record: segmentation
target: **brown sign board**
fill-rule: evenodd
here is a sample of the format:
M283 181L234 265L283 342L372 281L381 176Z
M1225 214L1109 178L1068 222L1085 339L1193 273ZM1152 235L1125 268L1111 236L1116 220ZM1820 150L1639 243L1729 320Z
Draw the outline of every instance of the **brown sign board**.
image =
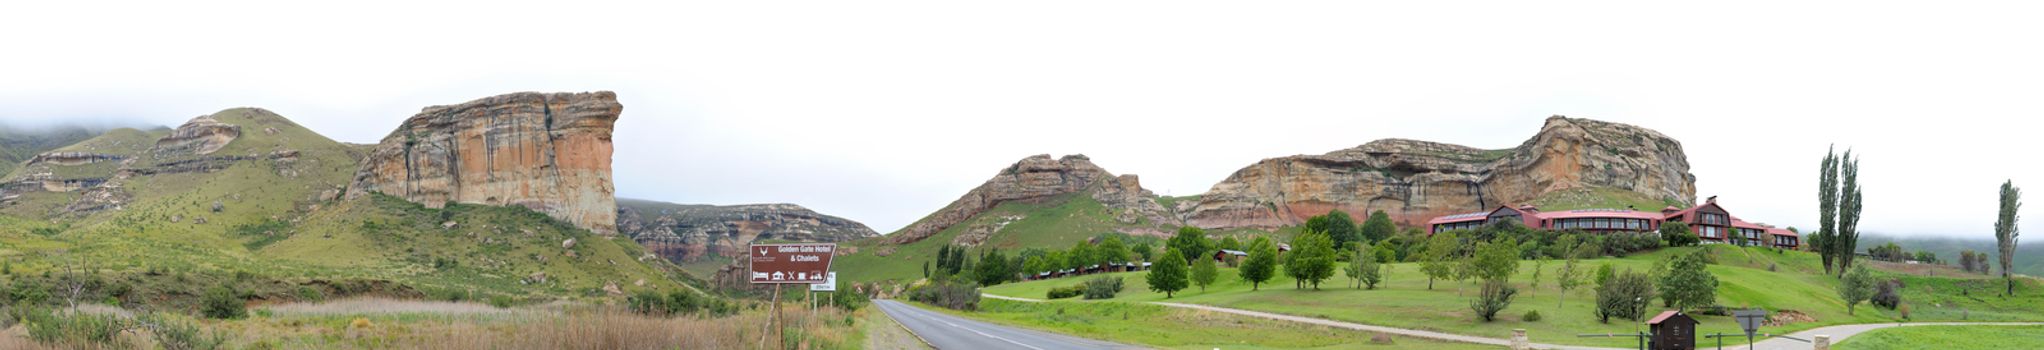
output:
M756 284L814 284L827 282L832 260L836 247L835 243L797 243L795 244L754 244L749 247L750 265L750 282Z

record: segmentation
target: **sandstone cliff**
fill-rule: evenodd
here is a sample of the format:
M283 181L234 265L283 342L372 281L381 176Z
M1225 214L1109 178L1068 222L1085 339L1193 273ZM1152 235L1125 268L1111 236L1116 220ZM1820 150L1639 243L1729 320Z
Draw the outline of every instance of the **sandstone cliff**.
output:
M676 263L698 262L714 256L731 257L744 256L747 245L764 240L810 242L839 242L877 236L877 232L859 222L819 213L795 204L763 204L722 206L677 204L620 199L617 227L620 233L632 238L650 251Z
M1339 209L1359 218L1380 209L1406 224L1419 224L1434 216L1480 210L1503 203L1517 203L1532 200L1545 193L1575 188L1608 188L1636 192L1650 198L1691 203L1695 198L1694 180L1679 142L1655 131L1630 125L1557 116L1548 118L1539 133L1514 149L1486 150L1450 144L1398 139L1377 140L1354 148L1319 154L1267 159L1241 169L1213 187L1184 216L1188 224L1208 228L1258 227L1268 228L1302 223L1306 218Z
M438 208L449 202L524 206L601 234L614 234L617 214L611 170L612 129L623 108L611 92L545 94L528 92L489 97L457 105L428 107L405 121L399 128L386 137L361 161L346 196L353 199L371 192L383 193Z
M1136 175L1116 176L1095 165L1085 155L1069 155L1055 160L1048 155L1036 155L1024 159L1005 169L952 203L888 237L889 243L904 244L919 241L976 216L1002 203L1013 201L1039 200L1070 193L1085 193L1109 209L1117 221L1123 224L1146 223L1159 226L1176 226L1179 221L1173 213L1156 202L1154 194L1142 188Z

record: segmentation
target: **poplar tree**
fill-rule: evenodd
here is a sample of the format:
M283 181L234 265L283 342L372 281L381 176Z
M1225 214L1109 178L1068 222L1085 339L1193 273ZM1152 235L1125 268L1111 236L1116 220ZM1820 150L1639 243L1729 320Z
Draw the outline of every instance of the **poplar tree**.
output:
M1851 266L1855 258L1856 244L1859 237L1857 227L1862 209L1862 190L1856 179L1859 167L1859 160L1852 155L1852 151L1848 150L1839 160L1841 183L1841 188L1839 189L1837 231L1830 239L1831 250L1841 275Z
M1837 158L1834 147L1827 149L1827 153L1821 162L1819 182L1819 201L1820 208L1819 222L1820 226L1818 231L1811 235L1810 242L1812 249L1820 255L1824 270L1827 275L1832 273L1834 256L1830 240L1836 231L1836 220L1838 200L1837 175Z
M2013 257L2016 251L2019 232L2017 225L2019 219L2018 212L2021 205L2021 191L2010 180L2001 185L1999 200L1999 210L1997 220L1994 227L1999 253L1999 264L2007 284L2005 295L2012 296L2014 283L2010 272L2013 266Z

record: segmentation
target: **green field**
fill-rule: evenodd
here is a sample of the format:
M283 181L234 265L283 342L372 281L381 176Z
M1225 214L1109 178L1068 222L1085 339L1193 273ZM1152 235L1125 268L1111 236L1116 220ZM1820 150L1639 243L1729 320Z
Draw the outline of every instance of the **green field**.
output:
M1586 209L1624 209L1629 207L1646 212L1656 212L1667 206L1685 207L1689 204L1673 199L1655 199L1640 193L1621 189L1597 187L1595 188L1572 188L1546 193L1526 204L1534 205L1544 211L1552 211Z
M1911 326L1874 330L1854 336L1834 345L1832 349L1845 350L1931 349L2044 349L2044 326Z
M1427 290L1427 280L1413 263L1393 264L1387 284L1374 291L1345 288L1346 279L1338 275L1321 286L1322 290L1294 289L1292 280L1279 276L1256 291L1235 276L1234 269L1223 269L1219 283L1202 292L1197 287L1182 291L1168 301L1220 306L1378 325L1498 338L1506 338L1512 329L1527 329L1533 342L1576 345L1628 346L1631 340L1576 337L1583 333L1632 333L1634 324L1618 319L1607 325L1594 319L1594 292L1586 287L1570 292L1564 305L1551 281L1561 263L1552 260L1545 265L1542 287L1527 288L1534 263L1526 260L1512 281L1521 289L1520 297L1493 322L1481 322L1467 307L1476 290L1474 284L1438 280L1433 290ZM1696 248L1678 248L1627 257L1584 261L1589 269L1605 263L1619 269L1645 270L1667 255L1711 248L1719 262L1708 269L1719 279L1718 304L1736 308L1759 307L1775 312L1795 310L1818 320L1764 330L1782 334L1826 325L1898 321L1898 313L1861 303L1855 315L1849 315L1835 293L1836 279L1823 276L1815 254L1803 252L1778 252L1768 249L1713 246ZM1908 282L1903 299L1914 308L1914 320L1959 320L1962 314L1970 321L2044 321L2044 299L2035 280L2024 283L2015 299L1988 297L1981 288L1970 296L1956 295L1961 286L1987 280L1879 274ZM1080 283L1085 277L997 285L984 290L988 294L1041 299L1050 288ZM1166 301L1162 293L1148 291L1143 272L1112 274L1126 278L1128 288L1115 302ZM1740 331L1729 317L1699 315L1701 333ZM1520 319L1529 311L1539 311L1544 318L1538 322ZM1099 303L1061 300L1051 304Z
M983 298L978 312L961 312L920 304L915 305L937 311L1006 325L1048 330L1088 338L1169 349L1210 349L1222 347L1230 349L1392 349L1415 348L1438 349L1492 349L1496 347L1484 345L1436 341L1419 338L1393 336L1390 344L1370 343L1371 333L1213 312L1175 308L1124 301L1030 303Z

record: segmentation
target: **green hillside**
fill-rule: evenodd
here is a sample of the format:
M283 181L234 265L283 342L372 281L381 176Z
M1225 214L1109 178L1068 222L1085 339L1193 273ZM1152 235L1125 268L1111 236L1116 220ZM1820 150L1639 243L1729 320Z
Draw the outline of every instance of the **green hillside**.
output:
M1995 273L1999 274L1997 243L1990 232L1980 232L1976 237L1968 238L1934 237L1906 237L1882 235L1870 235L1863 237L1858 246L1861 251L1877 246L1892 242L1897 244L1909 252L1928 251L1933 253L1947 265L1957 266L1956 260L1964 249L1990 254L1989 263L1994 266ZM2034 276L2044 276L2044 244L2019 241L2013 265L2016 273Z
M1552 211L1586 209L1624 209L1630 207L1640 211L1655 212L1666 206L1687 207L1687 204L1675 199L1654 199L1647 195L1628 190L1596 187L1592 188L1579 187L1545 193L1537 198L1526 203L1536 206L1545 211Z
M155 154L147 147L166 132L115 131L67 148L132 157L127 178L113 175L123 167L104 162L50 169L65 178L108 178L113 189L29 193L0 211L0 257L16 275L38 275L90 262L92 268L135 289L117 297L127 302L184 300L210 285L231 284L257 299L299 299L301 286L327 293L373 293L444 298L470 298L491 295L522 298L605 296L604 287L611 284L624 291L680 288L691 279L660 259L639 259L647 254L634 242L595 235L525 208L457 205L435 210L390 197L335 198L352 178L362 147L340 144L263 109L237 108L214 113L215 120L242 127L241 136L211 155ZM81 199L109 197L114 204L99 210L71 211Z
M1293 281L1281 275L1255 292L1230 269L1223 269L1219 283L1203 292L1195 288L1179 292L1170 302L1202 304L1379 325L1499 338L1506 338L1512 329L1527 329L1533 342L1619 347L1632 345L1631 340L1575 337L1580 333L1630 333L1635 325L1619 320L1604 325L1593 318L1594 292L1582 288L1569 293L1564 304L1551 283L1560 263L1551 261L1544 265L1546 284L1536 289L1528 286L1534 263L1526 260L1512 281L1522 290L1517 300L1494 322L1481 322L1468 307L1476 289L1474 285L1440 280L1432 291L1427 289L1427 280L1413 263L1393 264L1387 284L1376 290L1348 289L1339 274L1318 291L1293 289ZM1719 281L1717 304L1736 308L1759 307L1775 313L1791 310L1812 316L1816 321L1764 328L1768 332L1787 332L1835 324L1896 322L1899 313L1863 304L1850 316L1835 292L1836 279L1823 275L1815 254L1804 252L1777 252L1770 249L1711 246L1695 248L1676 248L1622 258L1586 260L1587 266L1609 265L1619 269L1647 270L1665 257L1699 249L1711 249L1718 263L1708 269ZM1984 293L1992 286L1978 277L1960 278L1916 276L1881 271L1878 276L1904 281L1903 301L1913 308L1912 320L2033 321L2044 320L2044 284L2028 279L2018 290L2018 297L2005 299ZM1059 300L1053 304L1128 303L1167 301L1163 294L1149 291L1142 272L1116 274L1129 283L1120 297L1104 301ZM988 294L1041 299L1052 288L1078 284L1086 278L1066 278L1000 285L984 289ZM1726 316L1696 315L1702 323L1699 333L1739 331L1736 323ZM1545 317L1538 321L1525 321L1521 315L1537 310ZM1055 331L1080 325L1035 324Z
M55 127L44 129L25 129L0 124L0 174L12 173L19 164L28 160L39 154L95 137L105 130L71 126L67 127Z
M1076 242L1115 232L1119 229L1141 225L1124 225L1114 220L1113 212L1085 193L1069 193L1034 202L1007 202L922 240L900 245L888 243L888 235L859 240L844 244L855 249L856 253L837 257L833 264L843 278L850 281L913 280L923 278L921 269L924 263L933 259L940 249L977 226L999 226L985 242L974 249L996 248L1006 250L1033 248L1060 249L1069 248ZM1014 216L1021 219L1010 221Z

